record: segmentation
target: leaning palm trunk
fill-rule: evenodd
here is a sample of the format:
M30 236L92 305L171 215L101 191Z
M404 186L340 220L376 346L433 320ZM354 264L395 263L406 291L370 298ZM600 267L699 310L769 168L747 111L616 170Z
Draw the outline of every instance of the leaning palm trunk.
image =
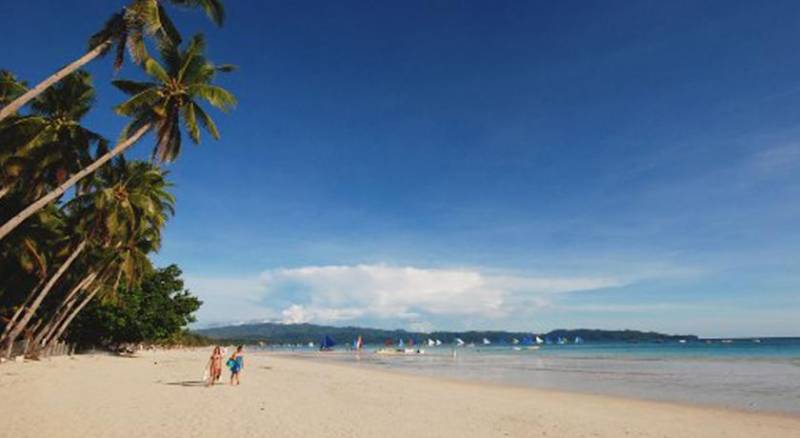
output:
M11 189L11 187L10 185L5 187L0 188L0 199L2 199L5 195L9 193Z
M83 250L86 246L86 242L84 239L78 246L39 292L31 304L26 308L22 317L9 332L5 341L6 345L5 357L9 357L12 351L13 345L17 338L23 331L46 296Z
M90 273L85 277L71 290L67 296L61 303L53 316L34 338L33 345L37 348L44 345L48 342L59 326L65 319L76 302L78 293L91 285L96 277L96 273Z
M1 240L29 217L48 204L61 196L70 188L82 179L95 171L107 162L116 156L122 153L134 144L151 128L152 124L146 124L137 130L134 134L123 141L117 144L114 148L80 171L76 173L59 186L38 200L31 204L0 227L0 240Z
M81 302L69 315L61 324L54 336L53 335L47 343L50 344L58 340L69 326L73 320L101 289L103 286L98 286L81 301Z
M27 307L36 294L35 292L41 287L45 280L43 277L37 284L33 289L24 302L16 311L12 317L6 325L3 332L0 336L0 345L3 345L4 342L9 333L14 326L26 307Z
M104 52L113 42L110 38L91 50L75 61L59 70L4 107L0 109L0 121L14 114L29 102L43 92L48 88L70 74L82 67L96 58Z

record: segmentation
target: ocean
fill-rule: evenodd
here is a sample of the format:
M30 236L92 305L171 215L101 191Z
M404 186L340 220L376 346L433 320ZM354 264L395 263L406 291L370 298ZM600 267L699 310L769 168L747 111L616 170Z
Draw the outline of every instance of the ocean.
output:
M627 397L650 400L717 406L727 408L800 415L800 338L769 338L758 341L749 339L701 341L682 343L625 343L546 345L537 350L522 349L517 351L509 345L498 345L455 348L451 346L422 347L426 353L418 355L383 355L374 353L379 346L367 346L360 354L343 347L332 352L320 353L313 349L276 348L272 350L301 358L332 361L442 378Z

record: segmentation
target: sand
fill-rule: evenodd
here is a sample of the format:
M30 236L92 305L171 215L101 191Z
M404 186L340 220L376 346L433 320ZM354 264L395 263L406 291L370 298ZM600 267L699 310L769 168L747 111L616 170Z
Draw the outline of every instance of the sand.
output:
M800 437L800 418L598 396L524 389L485 384L434 380L423 377L398 374L354 365L334 364L262 354L248 354L241 386L219 385L208 389L196 381L201 378L206 352L169 352L143 353L133 358L93 355L55 358L39 362L0 364L0 436L7 437L235 437L653 437Z

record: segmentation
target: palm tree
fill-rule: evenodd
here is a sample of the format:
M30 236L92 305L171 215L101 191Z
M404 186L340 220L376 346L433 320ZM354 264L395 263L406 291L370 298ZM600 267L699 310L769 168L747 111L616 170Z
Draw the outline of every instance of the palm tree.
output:
M0 130L0 143L3 147L0 157L2 168L0 175L0 199L16 186L23 189L27 199L35 200L65 180L67 176L81 169L92 161L90 151L92 144L105 151L107 142L100 135L82 126L80 122L89 111L94 101L95 92L90 75L82 70L72 74L55 86L48 89L32 102L32 114L11 119Z
M101 30L89 39L89 50L81 57L61 69L6 105L0 105L0 121L15 113L30 101L51 86L96 58L109 52L116 43L115 67L120 68L127 47L137 63L146 58L146 50L142 36L149 34L176 44L180 43L179 33L163 8L163 3L167 1L177 6L199 8L203 9L215 24L222 25L225 15L222 0L133 0L130 5L112 16Z
M115 288L122 278L128 286L140 280L140 266L150 266L145 253L158 249L160 241L160 231L169 216L174 215L174 198L168 191L170 185L165 178L166 173L149 163L139 162L128 163L121 157L98 174L92 185L96 189L78 196L64 207L77 221L73 235L83 236L74 251L42 289L36 292L36 297L6 337L6 355L10 353L13 343L26 327L48 294L81 252L95 247L101 256L94 259L81 281L73 287L48 323L43 325L36 337L35 345L58 337L81 309L86 305L83 301L73 309L79 295L84 289L93 288L83 299L86 303L100 290L116 270Z
M115 161L108 172L103 172L101 183L102 189L94 193L75 200L76 208L92 210L92 214L102 210L107 233L114 233L114 242L107 246L112 256L103 269L109 273L108 278L116 271L114 283L102 282L85 294L79 303L73 298L62 313L63 317L57 322L43 340L46 345L58 340L74 318L98 293L114 294L122 279L127 289L139 284L143 275L152 271L152 266L146 255L159 249L161 240L161 230L170 216L174 214L174 197L167 189L172 185L165 180L166 173L149 163L139 162L126 163L122 158ZM87 290L94 279L90 279L82 288Z
M19 318L13 326L7 327L7 332L3 340L6 344L5 357L10 356L13 346L17 338L25 329L48 294L56 285L69 268L86 247L86 240L82 240L71 249L68 257L61 263L59 267L38 292L33 290L34 298L24 310Z
M116 107L116 112L134 118L123 131L121 140L115 147L75 174L47 194L31 204L0 227L0 240L34 213L59 197L70 188L110 160L124 152L151 130L155 130L156 140L153 156L158 160L171 161L178 156L181 145L181 135L180 128L182 124L193 142L200 143L200 127L204 128L214 139L219 139L219 132L214 122L197 101L202 100L225 112L236 104L236 99L230 92L211 83L217 72L229 72L233 68L227 65L215 66L202 55L205 45L202 35L196 35L190 42L186 50L180 50L176 45L166 44L159 47L165 66L150 58L144 62L145 72L155 80L151 82L114 81L114 85L123 91L132 95L130 99Z
M144 275L153 271L152 265L146 254L158 249L160 245L160 231L150 227L142 227L139 233L131 237L120 250L118 256L109 268L117 270L117 280L112 284L106 282L100 284L84 295L76 307L72 308L76 301L63 312L64 318L54 325L54 328L43 341L45 348L59 339L74 319L87 304L101 292L111 296L115 294L119 285L119 279L124 278L127 289L139 284Z
M0 246L0 302L9 304L7 308L1 309L5 313L0 315L0 319L5 326L0 338L0 345L35 297L35 293L22 293L26 291L38 291L44 286L54 265L64 258L63 243L65 237L66 223L63 212L57 209L53 204L39 212ZM17 195L9 200L17 201ZM20 302L16 307L10 303Z

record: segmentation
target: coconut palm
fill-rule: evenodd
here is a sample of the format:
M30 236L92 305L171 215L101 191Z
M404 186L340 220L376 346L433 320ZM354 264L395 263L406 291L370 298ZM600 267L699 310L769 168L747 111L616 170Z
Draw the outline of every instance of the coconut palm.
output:
M4 329L0 335L0 345L35 297L35 293L25 293L32 290L39 291L48 279L53 266L65 258L63 240L64 242L66 226L63 213L52 205L39 212L0 246L0 303L3 303L0 319L3 323ZM9 199L15 202L18 197L14 196Z
M179 155L181 144L181 120L191 140L198 145L200 141L200 127L204 128L214 139L219 139L219 133L215 123L197 102L198 98L225 112L236 104L236 100L232 94L220 87L210 83L217 72L230 72L234 68L229 65L216 66L208 61L202 54L205 49L205 41L202 35L197 35L192 38L185 51L180 51L178 47L173 45L164 45L159 48L163 65L151 58L144 62L145 71L154 80L150 82L140 82L124 80L113 81L114 85L122 91L131 95L130 99L115 108L116 113L134 118L126 128L123 135L130 135L142 126L153 126L156 133L156 146L153 152L154 159L161 161L173 161Z
M69 323L85 304L79 304L73 309L80 294L85 290L91 290L82 299L88 301L99 292L112 273L116 270L115 288L122 279L129 285L139 282L141 267L149 265L145 252L157 249L160 242L160 231L169 216L174 215L174 198L167 190L170 185L165 179L165 173L148 163L140 162L128 163L121 157L98 174L92 185L97 189L77 196L65 208L76 220L74 235L82 237L75 249L41 290L34 292L36 296L6 336L6 354L10 353L14 341L25 329L45 298L53 289L55 285L83 251L95 249L96 255L87 263L89 267L82 278L68 294L49 323L44 324L36 336L36 345L59 336L63 330L61 326Z
M0 198L15 187L21 188L28 199L37 199L61 183L71 174L91 163L90 149L95 146L104 151L107 143L100 135L82 126L80 122L90 109L94 101L95 92L90 75L83 71L77 71L37 97L31 105L32 113L9 120L0 130L0 164L2 168L0 175Z
M157 160L170 161L178 156L181 145L181 124L193 142L200 143L200 127L204 128L213 138L219 139L219 132L214 122L198 102L204 101L225 112L236 104L236 100L233 95L221 87L211 84L217 72L227 72L233 69L229 65L217 66L208 61L202 54L205 48L204 39L199 34L190 41L185 51L172 44L163 44L159 49L164 62L163 66L151 57L144 62L145 72L155 80L150 82L114 81L114 85L132 96L125 102L116 107L116 112L134 118L123 131L120 143L89 165L77 172L49 193L31 204L0 227L0 240L38 210L59 197L70 188L113 158L123 153L151 130L155 130L156 142L153 155Z
M53 274L42 286L39 290L32 291L33 298L23 310L16 322L12 325L7 325L3 341L6 345L5 356L10 356L13 345L17 338L25 329L34 316L44 300L57 284L70 267L86 248L87 244L86 240L81 240L74 244L70 243L68 247L70 248L68 257L64 260Z
M121 157L99 176L101 188L95 192L76 199L72 207L78 210L89 209L96 216L98 211L103 218L101 228L105 228L104 249L107 257L103 258L102 270L89 273L83 280L84 284L70 292L49 327L39 339L41 344L46 345L58 340L77 314L98 294L114 295L121 282L129 288L140 283L142 276L152 271L152 266L146 255L160 248L161 230L169 217L174 214L174 197L167 191L171 185L165 179L166 173L149 163L139 162L126 163ZM97 283L98 274L102 280ZM81 297L78 292L85 292Z
M91 300L102 295L113 298L120 285L120 280L125 281L125 287L130 288L140 283L144 275L153 271L153 267L146 254L157 250L160 245L160 231L151 227L142 227L137 234L133 235L118 251L117 256L109 266L110 272L117 271L117 279L113 283L106 281L96 285L90 290L88 285L83 288L88 291L81 298L79 303L76 298L64 311L63 316L53 326L54 330L50 331L42 341L45 348L58 340L69 326L74 319Z
M18 111L26 104L51 86L98 57L105 55L116 45L115 67L120 68L126 49L130 52L137 64L146 58L146 50L143 36L147 34L174 44L180 44L180 35L164 9L163 3L168 2L177 6L203 9L212 21L218 25L223 24L225 13L221 0L134 0L120 12L113 15L101 30L89 39L89 50L81 57L61 69L6 105L0 105L0 122Z

